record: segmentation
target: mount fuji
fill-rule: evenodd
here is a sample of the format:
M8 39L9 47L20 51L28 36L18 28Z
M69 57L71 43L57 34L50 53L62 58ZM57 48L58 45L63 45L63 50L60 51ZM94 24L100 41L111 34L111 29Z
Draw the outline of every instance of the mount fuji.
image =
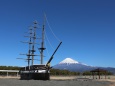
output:
M70 58L67 58L65 59L56 65L53 66L53 70L54 69L67 70L77 72L81 72L88 71L99 68L107 70L113 73L115 73L115 68L107 67L97 67L86 65L88 64L81 63Z

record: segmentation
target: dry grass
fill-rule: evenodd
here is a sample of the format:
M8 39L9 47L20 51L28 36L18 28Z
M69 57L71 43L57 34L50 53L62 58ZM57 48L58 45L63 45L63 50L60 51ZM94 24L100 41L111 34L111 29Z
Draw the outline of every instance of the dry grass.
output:
M50 79L53 80L51 79L56 80L72 80L78 78L75 76L51 76Z

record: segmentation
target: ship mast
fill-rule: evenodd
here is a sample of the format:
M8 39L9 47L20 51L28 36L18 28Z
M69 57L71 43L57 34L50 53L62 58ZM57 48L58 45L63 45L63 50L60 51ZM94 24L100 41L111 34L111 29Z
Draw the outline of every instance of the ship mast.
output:
M34 63L34 55L35 57L34 52L36 52L34 48L35 46L36 34L37 25L36 27L37 23L37 21L34 21L34 25L33 32L33 38L32 36L33 40L33 44L32 42L33 46L32 44L32 51L31 49L32 55L32 66Z
M35 44L37 44L36 41L37 37L36 36L37 22L38 21L34 21L34 26L29 28L29 36L24 36L29 38L29 41L25 42L22 43L28 43L29 47L28 53L26 54L19 54L22 55L26 55L27 57L28 58L23 60L27 60L29 69L30 71L30 59L31 61L31 65L35 64L34 63L34 59L35 61L34 56L38 56L39 55L35 55L36 50L35 49ZM24 59L22 58L16 58L19 59Z
M30 26L29 31L29 36L24 36L29 38L29 41L27 42L23 42L22 40L22 43L28 43L29 49L27 54L19 54L22 55L26 55L27 57L27 59L19 58L16 59L20 59L27 60L29 69L30 71L30 62L31 58L32 54L31 56L31 51L32 39L31 40L32 36L32 28Z
M41 61L40 64L43 64L44 50L47 48L44 48L44 43L45 35L44 37L45 27L45 17L44 19L44 23L42 29L42 39L41 44L41 48L39 48L40 52Z
M31 53L31 47L32 41L31 43L32 32L32 28L30 28L30 34L29 32L30 35L28 45L29 43L29 48L27 56L29 57L27 58L29 70L30 70L30 63L31 57L30 59Z

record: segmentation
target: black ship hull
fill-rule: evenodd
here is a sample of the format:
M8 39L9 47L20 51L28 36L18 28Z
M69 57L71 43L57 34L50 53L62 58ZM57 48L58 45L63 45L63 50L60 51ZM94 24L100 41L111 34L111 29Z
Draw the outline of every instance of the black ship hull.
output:
M21 74L20 75L20 80L50 80L50 73L23 73Z
M48 68L44 65L35 65L28 67L29 66L21 68L19 72L20 72L20 80L32 80L30 79L37 80L50 80L50 72ZM30 69L29 70L29 68L30 68Z

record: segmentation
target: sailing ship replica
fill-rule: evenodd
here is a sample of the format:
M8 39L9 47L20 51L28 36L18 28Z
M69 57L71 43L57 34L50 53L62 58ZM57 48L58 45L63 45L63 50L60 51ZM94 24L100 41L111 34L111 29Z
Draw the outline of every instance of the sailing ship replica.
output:
M61 41L55 50L52 55L49 59L46 64L43 64L44 51L46 48L44 46L44 42L45 34L44 36L45 30L45 24L43 24L42 31L42 35L41 39L38 40L41 40L41 47L39 48L38 49L40 53L40 55L35 55L36 50L35 49L36 39L38 39L36 36L37 23L35 20L34 25L34 27L29 29L29 36L25 36L29 38L29 42L25 42L23 43L28 43L29 47L28 54L23 54L21 55L25 55L27 56L28 66L22 67L19 71L20 75L20 79L23 80L31 80L29 79L38 80L50 80L50 72L51 66L50 68L50 63L52 60L54 55L60 46L62 42ZM38 65L34 65L34 56L40 56L40 64ZM31 66L30 64L31 61Z

